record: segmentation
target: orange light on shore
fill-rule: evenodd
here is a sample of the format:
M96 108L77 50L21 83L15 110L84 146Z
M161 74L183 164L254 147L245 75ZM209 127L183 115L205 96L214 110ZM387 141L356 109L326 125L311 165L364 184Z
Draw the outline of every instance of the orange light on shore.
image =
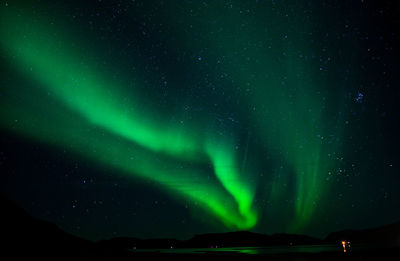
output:
M346 252L347 252L348 249L350 249L350 242L348 241L341 241L341 243L343 247L343 251Z

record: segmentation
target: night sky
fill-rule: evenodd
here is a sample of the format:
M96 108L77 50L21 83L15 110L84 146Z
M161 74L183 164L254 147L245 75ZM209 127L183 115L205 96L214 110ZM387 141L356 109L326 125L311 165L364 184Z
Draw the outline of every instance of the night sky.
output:
M400 129L399 29L395 25L400 16L399 7L394 2L362 0L354 1L261 1L222 1L217 0L169 1L134 0L130 1L2 1L0 5L0 153L1 193L35 217L53 222L69 233L94 240L123 236L148 238L161 237L190 238L193 234L245 230L262 233L300 233L322 237L335 230L367 228L400 221L399 133Z

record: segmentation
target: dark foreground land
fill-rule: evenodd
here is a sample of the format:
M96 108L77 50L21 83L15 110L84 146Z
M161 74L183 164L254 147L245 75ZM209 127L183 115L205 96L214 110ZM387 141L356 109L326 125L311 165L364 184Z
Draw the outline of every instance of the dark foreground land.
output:
M369 260L400 260L400 222L379 228L359 231L350 230L332 233L324 240L298 235L278 234L273 236L247 232L235 232L231 233L198 235L189 240L181 241L172 239L143 240L135 238L120 238L96 242L88 241L64 232L55 225L51 223L35 219L3 197L0 197L0 202L2 206L2 212L0 219L2 228L1 232L0 255L0 260L73 260L77 259L102 260L200 260L218 260L222 259L237 260ZM315 245L337 244L343 239L347 239L364 246L345 253L336 248L332 251L328 250L310 252L282 251L275 251L280 246L285 246L290 250L292 246L306 245L311 248ZM231 251L240 246L250 246L248 249L257 251ZM185 251L165 250L173 246L177 249L191 249L191 251ZM209 247L219 245L218 251ZM196 252L196 248L203 248L202 252ZM272 250L264 251L267 247Z

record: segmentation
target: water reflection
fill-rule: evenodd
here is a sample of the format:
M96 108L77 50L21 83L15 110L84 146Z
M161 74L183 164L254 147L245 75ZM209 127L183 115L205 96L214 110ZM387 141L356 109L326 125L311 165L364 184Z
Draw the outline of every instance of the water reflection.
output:
M238 249L238 252L244 254L251 254L253 255L260 254L260 253L259 249L255 248L249 248L245 249Z
M229 253L233 253L255 255L282 254L280 253L308 253L331 252L340 252L344 250L340 245L336 244L334 245L323 245L301 246L292 246L270 247L245 247L223 248L217 247L209 248L184 248L162 249L137 249L133 251L138 252L147 252L170 253L178 254L180 253L185 254L189 253L193 254L216 253L216 252L220 253L224 252Z

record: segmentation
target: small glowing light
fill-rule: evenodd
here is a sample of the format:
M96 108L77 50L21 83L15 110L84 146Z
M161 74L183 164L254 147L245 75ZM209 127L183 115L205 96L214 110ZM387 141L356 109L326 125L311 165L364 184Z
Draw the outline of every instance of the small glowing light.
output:
M348 252L349 249L350 251L350 241L341 241L342 247L343 245L343 250L344 252Z

